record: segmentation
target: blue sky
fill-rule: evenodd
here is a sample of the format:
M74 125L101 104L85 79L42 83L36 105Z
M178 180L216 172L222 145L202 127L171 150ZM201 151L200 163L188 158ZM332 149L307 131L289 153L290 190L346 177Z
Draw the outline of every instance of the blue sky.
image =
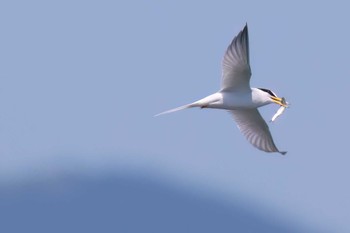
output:
M0 3L0 26L1 30L0 57L0 168L1 182L5 185L30 182L80 172L86 176L124 172L142 175L149 174L165 183L202 193L206 193L228 202L242 199L251 204L256 211L268 211L269 215L319 229L328 229L332 232L349 232L350 189L348 185L350 159L348 153L349 112L346 107L350 74L348 62L350 34L347 24L350 20L348 3L340 1L330 3L311 1L278 2L270 1L217 1L213 2L185 1L60 1L56 3L43 1L9 1ZM269 125L278 147L289 152L285 157L275 154L267 154L252 148L239 132L230 116L223 111L193 109L155 118L154 114L201 98L218 90L220 83L220 63L227 45L247 22L249 27L252 76L251 85L268 88L285 97L293 105L274 123ZM265 119L270 120L278 106L267 106L260 109Z

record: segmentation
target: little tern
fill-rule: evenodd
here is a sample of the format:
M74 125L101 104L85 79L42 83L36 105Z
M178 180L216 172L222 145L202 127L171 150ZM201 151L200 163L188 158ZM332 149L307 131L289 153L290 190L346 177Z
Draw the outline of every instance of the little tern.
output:
M231 114L236 122L238 127L241 132L254 147L266 152L277 152L284 155L287 151L279 151L274 142L268 126L260 114L257 108L273 103L286 107L288 103L283 99L279 97L271 90L264 88L258 88L250 87L250 83L251 71L249 57L249 49L248 28L247 23L244 28L232 41L228 47L222 61L222 72L221 89L217 92L195 102L157 114L156 116L181 110L194 107L220 109L228 110Z

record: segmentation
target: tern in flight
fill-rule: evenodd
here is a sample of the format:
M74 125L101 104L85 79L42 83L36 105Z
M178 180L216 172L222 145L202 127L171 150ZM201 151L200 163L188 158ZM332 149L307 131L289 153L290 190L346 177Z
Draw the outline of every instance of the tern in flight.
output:
M288 103L284 99L279 97L271 90L264 88L258 88L250 87L251 69L249 59L249 49L248 28L247 24L232 41L228 47L222 61L222 70L221 89L217 92L195 102L157 114L156 116L181 110L195 107L204 108L223 109L229 111L236 122L238 127L241 132L254 147L266 152L277 152L285 155L287 151L279 151L274 142L268 126L260 114L257 108L273 103L277 104L281 106L281 110L287 107ZM284 111L279 111L279 115ZM277 112L273 119L276 118Z

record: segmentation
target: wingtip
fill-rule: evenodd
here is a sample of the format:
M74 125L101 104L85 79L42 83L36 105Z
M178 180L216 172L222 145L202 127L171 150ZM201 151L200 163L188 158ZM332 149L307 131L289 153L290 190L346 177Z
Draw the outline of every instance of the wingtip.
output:
M287 153L287 151L280 151L279 153L282 155L286 155Z

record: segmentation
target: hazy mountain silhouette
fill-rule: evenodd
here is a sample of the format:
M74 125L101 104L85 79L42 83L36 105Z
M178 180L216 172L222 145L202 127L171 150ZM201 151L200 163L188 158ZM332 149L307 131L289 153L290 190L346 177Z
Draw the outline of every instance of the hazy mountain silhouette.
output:
M192 194L147 178L123 176L112 176L100 178L92 177L81 177L73 176L51 181L40 182L14 187L1 188L0 195L0 219L2 232L33 232L37 233L98 232L128 233L133 232L166 233L195 232L201 233L218 232L223 233L227 232L248 233L264 232L269 233L298 233L305 232L296 227L276 221L270 217L260 215L244 207L244 204L231 205L220 201L197 197Z

